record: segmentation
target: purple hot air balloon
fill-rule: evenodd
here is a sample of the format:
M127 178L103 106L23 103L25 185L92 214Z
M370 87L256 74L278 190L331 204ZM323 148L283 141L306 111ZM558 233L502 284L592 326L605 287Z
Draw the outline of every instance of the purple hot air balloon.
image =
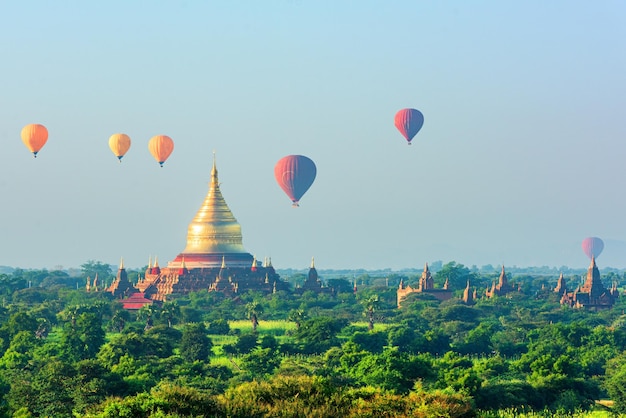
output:
M394 121L396 127L405 138L410 146L411 145L411 141L415 135L419 132L423 125L424 121L423 114L419 110L410 108L405 108L396 113Z
M603 250L604 246L602 239L595 237L586 237L582 242L582 248L585 254L590 258L596 258L600 255Z
M289 155L280 159L276 164L274 168L274 173L276 181L282 189L289 197L292 201L295 207L299 206L299 201L312 184L316 176L316 167L313 161L306 156L298 155Z

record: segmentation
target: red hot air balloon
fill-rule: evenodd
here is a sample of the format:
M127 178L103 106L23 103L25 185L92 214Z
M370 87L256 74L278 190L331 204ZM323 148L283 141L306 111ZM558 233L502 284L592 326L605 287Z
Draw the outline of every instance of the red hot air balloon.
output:
M595 237L587 237L582 242L582 248L585 254L590 258L596 258L600 255L603 250L604 246L602 239Z
M423 125L424 121L423 114L419 110L410 108L405 108L396 113L394 121L396 127L405 138L410 146L411 145L411 141L415 135L419 132Z
M314 182L316 175L316 167L313 161L306 156L298 155L289 155L280 159L276 164L274 168L274 173L277 183L292 201L294 207L299 206L299 201Z

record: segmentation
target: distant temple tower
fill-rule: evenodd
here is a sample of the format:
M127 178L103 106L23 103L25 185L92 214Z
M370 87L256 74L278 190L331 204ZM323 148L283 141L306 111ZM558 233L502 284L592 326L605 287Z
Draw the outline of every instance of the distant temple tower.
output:
M563 294L567 293L567 289L563 274L561 272L555 288L554 291L556 293L562 298Z
M598 310L612 307L619 296L619 293L615 284L609 289L605 288L601 280L599 271L595 261L595 257L592 257L590 265L588 269L586 280L582 287L579 287L572 292L563 292L561 299L561 303L576 308L585 308Z
M116 298L123 298L137 292L137 291L129 280L124 265L123 259L122 257L120 264L115 280L112 283L105 291L111 293Z
M468 278L466 287L463 294L462 301L467 305L471 305L475 304L475 291L473 292L472 293L470 285L470 281Z
M315 267L314 257L312 257L310 266L307 278L303 284L300 288L296 289L296 293L302 293L306 291L313 291L317 293L331 293L332 289L322 286L322 282L319 278L318 273Z
M506 275L504 265L502 265L501 273L497 284L494 282L491 288L486 290L485 295L486 297L490 298L494 296L503 296L507 294L516 290L508 283L508 279Z
M417 288L413 288L409 285L405 285L402 279L397 290L397 305L400 309L402 301L403 301L407 298L409 294L416 293L422 293L429 294L441 301L451 299L453 291L449 287L449 283L448 278L441 289L434 288L434 280L428 267L428 263L425 263L424 269L419 280Z
M166 296L172 294L184 294L194 291L202 290L221 291L227 293L234 293L255 290L265 293L274 292L274 281L278 290L288 289L288 284L281 280L270 263L261 267L257 265L256 258L244 250L241 227L223 198L220 188L214 154L208 194L189 226L188 225L186 248L163 268L159 268L156 256L154 266L147 268L144 279L137 283L136 287L148 297L154 300L165 300Z

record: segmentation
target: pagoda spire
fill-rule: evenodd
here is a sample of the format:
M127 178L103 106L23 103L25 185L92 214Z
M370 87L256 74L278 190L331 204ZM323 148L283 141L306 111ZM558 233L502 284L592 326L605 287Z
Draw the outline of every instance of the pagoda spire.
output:
M256 255L254 255L251 267L251 271L255 272L256 270L257 272L257 264Z
M121 257L121 259L119 269L122 270L124 269L124 264L123 257Z

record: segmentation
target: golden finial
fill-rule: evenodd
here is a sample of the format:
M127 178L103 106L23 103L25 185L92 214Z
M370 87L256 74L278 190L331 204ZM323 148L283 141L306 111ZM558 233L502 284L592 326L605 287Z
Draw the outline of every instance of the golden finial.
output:
M211 184L213 185L217 185L218 183L218 174L216 166L216 154L214 149L213 154L213 163L211 173Z
M121 257L120 265L119 269L121 270L125 268L124 267L123 257Z
M221 267L222 269L226 268L225 260L225 256L222 256L222 262Z
M310 268L312 269L315 268L314 261L314 257L312 257L311 264Z

